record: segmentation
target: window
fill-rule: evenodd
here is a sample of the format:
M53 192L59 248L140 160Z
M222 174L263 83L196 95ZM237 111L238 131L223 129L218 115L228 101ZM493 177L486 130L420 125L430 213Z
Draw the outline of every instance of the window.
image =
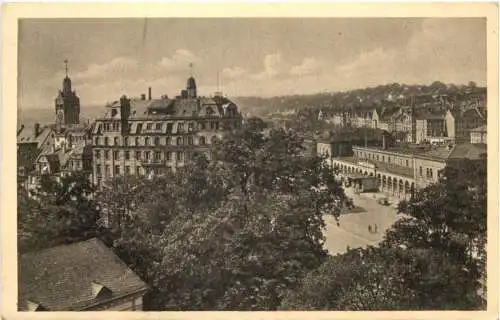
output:
M166 152L166 159L167 161L171 161L172 157L172 153L170 152Z
M198 126L200 130L205 130L206 127L205 122L200 122L199 121Z
M177 154L177 160L180 161L182 160L182 155L183 157L182 152L178 151Z
M131 174L131 170L130 166L125 166L125 172L128 176L129 175Z
M379 161L379 155L376 155L376 160Z
M161 152L157 151L155 153L155 160L161 160Z
M190 136L188 138L188 145L193 145L193 138L194 137Z
M135 139L135 145L138 146L140 145L140 139L141 138L137 137Z
M205 145L206 141L205 142L205 137L201 136L200 138L199 136L199 145Z
M114 151L113 153L113 157L116 161L119 157L119 151Z
M433 170L431 169L429 169L429 174L430 178L433 178Z
M180 137L179 136L176 140L176 145L182 145L182 138Z
M154 144L155 146L159 146L160 144L160 138L159 137L155 137L154 140Z
M128 151L124 151L124 154L125 160L130 160L130 152Z
M385 156L382 156L382 161L385 162Z
M109 150L106 150L104 154L105 156L105 160L109 160L110 154Z
M173 124L171 123L167 123L167 133L171 133L173 129Z
M124 145L127 146L129 145L129 138L128 137L124 137Z
M147 137L145 139L145 145L148 146L150 145L150 139L151 138Z
M155 128L156 126L156 130L161 130L162 124L163 123L156 123Z
M419 175L422 176L423 171L421 165L419 168Z
M119 145L119 139L120 138L116 137L114 139L114 143L115 147L117 145Z
M100 159L100 150L95 150L94 155L95 153L95 158L98 159Z
M165 142L166 140L166 145L171 145L171 138L170 137L166 137Z
M109 145L109 139L110 138L106 137L104 139L104 145L107 145L105 146Z
M119 175L120 173L120 166L119 165L115 165L115 173L114 171L115 175Z
M136 153L136 159L139 160L141 159L141 153L142 152L138 151Z
M151 130L152 129L152 125L154 124L151 123L147 123L147 127L146 125L147 130Z
M211 144L215 144L217 141L217 137L216 136L212 136L211 140Z
M188 131L190 131L190 132L194 130L194 123L192 122L191 121L188 125Z
M149 160L151 157L151 152L150 151L146 151L145 154L145 159Z
M99 144L99 137L96 137L95 140L95 145L98 146Z
M391 163L391 159L392 158L388 157L388 163Z
M215 129L215 122L211 121L213 122L210 122L210 129L213 129L211 130Z
M184 124L182 123L178 123L177 128L177 132L182 133L184 130Z
M140 175L140 167L136 167L136 175Z
M101 172L102 168L100 164L99 164L97 165L96 166L96 174L97 176L101 176L102 173Z
M408 168L409 164L409 160L406 160L406 165Z

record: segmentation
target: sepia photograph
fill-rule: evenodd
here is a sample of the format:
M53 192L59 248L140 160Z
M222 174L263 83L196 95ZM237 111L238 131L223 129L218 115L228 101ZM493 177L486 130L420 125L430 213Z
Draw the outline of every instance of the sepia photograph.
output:
M489 179L499 173L489 165L488 149L496 150L498 117L488 126L488 112L497 112L498 87L491 87L488 54L488 18L484 16L441 17L424 15L399 17L181 17L26 17L17 19L17 80L12 78L17 89L17 114L10 104L2 113L16 114L16 155L2 153L16 163L16 173L9 189L17 188L16 212L11 212L18 244L10 248L17 259L17 312L108 311L483 311L490 309L488 294L497 294L497 283L489 282L488 261L498 255L496 243L497 211L488 200Z

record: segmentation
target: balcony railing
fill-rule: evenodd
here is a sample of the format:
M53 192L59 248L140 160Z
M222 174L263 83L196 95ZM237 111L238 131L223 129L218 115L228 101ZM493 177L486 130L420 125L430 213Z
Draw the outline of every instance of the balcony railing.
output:
M137 161L144 165L162 165L160 166L166 165L167 161L163 159L144 159L140 160Z

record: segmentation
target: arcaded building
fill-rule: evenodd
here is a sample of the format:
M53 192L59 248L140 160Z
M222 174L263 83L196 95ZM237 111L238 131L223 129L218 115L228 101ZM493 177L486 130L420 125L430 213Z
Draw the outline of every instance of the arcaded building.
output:
M242 125L242 117L236 105L228 99L219 94L212 97L201 97L197 95L197 89L195 79L191 76L187 82L186 89L181 91L180 95L174 98L163 96L159 99L152 99L150 88L148 97L144 94L138 99L130 99L123 95L118 101L108 104L104 116L96 119L92 133L93 159L93 175L94 183L100 185L106 180L119 175L143 175L160 174L166 170L173 170L184 165L192 156L195 152L204 153L210 159L210 147L227 132Z

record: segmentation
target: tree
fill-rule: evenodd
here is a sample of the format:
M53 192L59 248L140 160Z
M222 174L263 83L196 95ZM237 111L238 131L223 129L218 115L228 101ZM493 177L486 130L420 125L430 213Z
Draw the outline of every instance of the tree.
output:
M94 188L86 176L79 173L58 178L48 175L42 175L40 186L34 190L31 196L24 190L19 190L18 207L19 251L37 250L61 244L82 240L99 235L99 229L97 223L100 215L92 198Z
M156 310L276 310L286 292L296 286L305 274L319 266L327 257L323 244L323 215L328 212L337 217L345 197L332 169L326 166L322 158L307 158L302 156L302 138L295 133L272 129L268 135L252 124L248 124L216 144L211 162L198 157L183 170L179 170L169 178L155 177L155 192L134 191L148 196L139 203L148 203L157 198L159 207L142 206L130 211L133 228L124 229L114 241L120 256L153 288L147 307ZM170 209L171 213L161 228L153 231L154 225L143 222L145 217L161 217L163 212ZM106 202L118 197L116 187L104 189ZM145 187L150 182L143 182L140 188L150 190Z
M476 88L477 86L476 82L472 81L469 81L468 83L468 87L471 88Z
M447 310L452 309L467 310L477 308L478 300L473 290L464 291L464 287L475 288L475 283L461 266L456 264L451 258L438 249L396 248L380 248L370 247L366 249L349 250L346 254L331 257L320 267L309 274L303 279L299 288L289 292L282 305L282 309L289 310L323 310L360 311L377 310L381 311L396 310Z

